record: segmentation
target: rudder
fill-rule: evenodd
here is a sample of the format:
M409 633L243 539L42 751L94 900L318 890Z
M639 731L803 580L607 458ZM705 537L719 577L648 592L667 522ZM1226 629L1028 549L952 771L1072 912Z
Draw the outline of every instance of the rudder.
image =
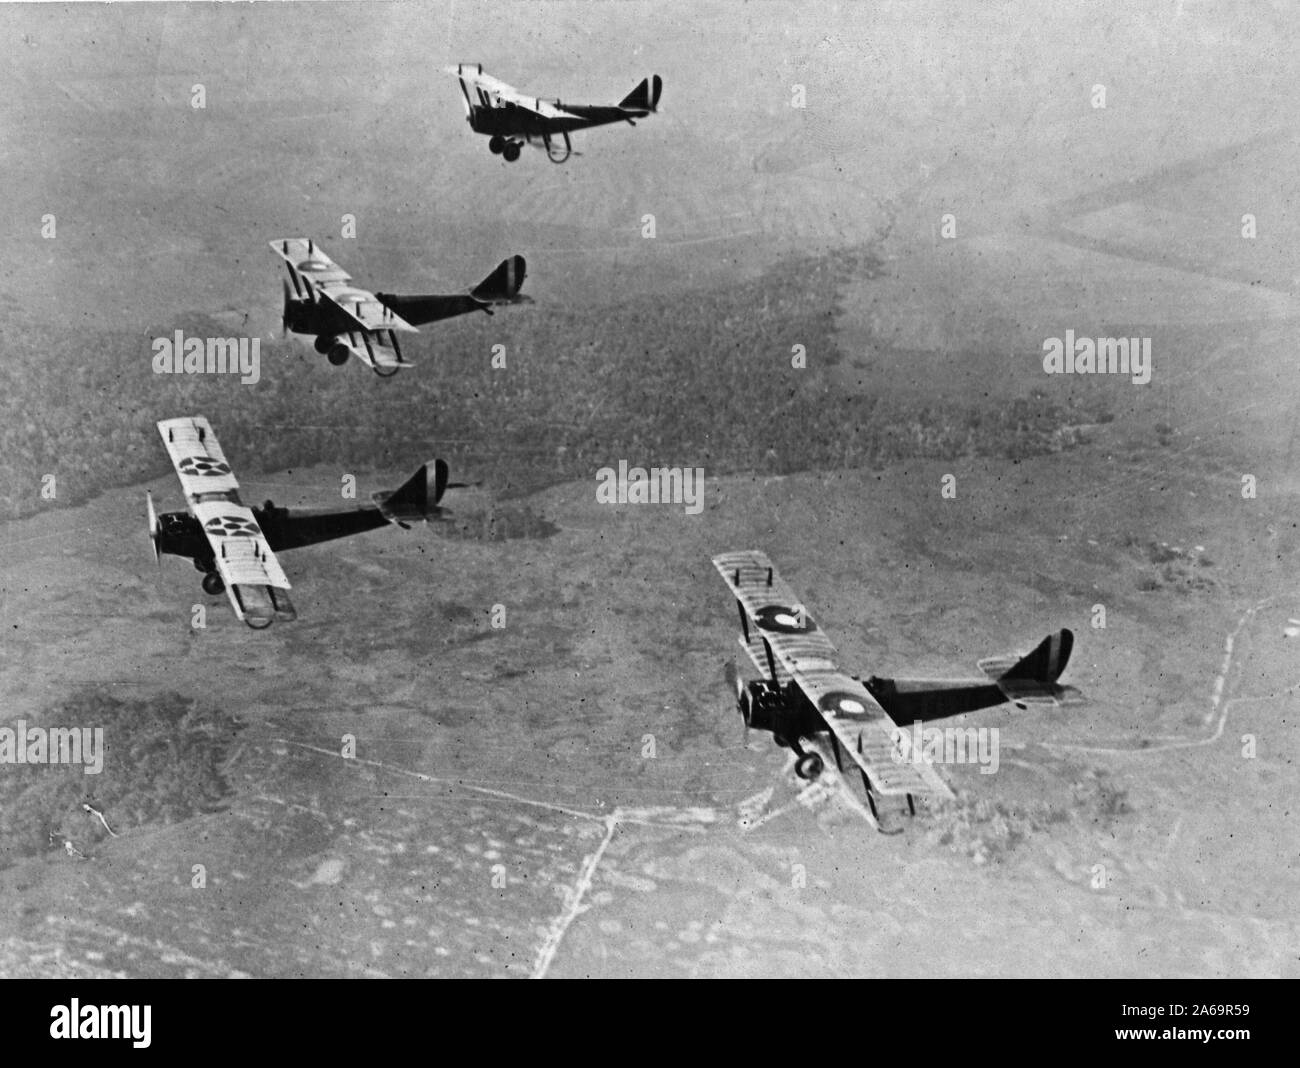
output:
M374 493L372 499L386 520L404 526L411 522L425 521L435 514L439 503L448 485L449 467L443 459L436 459L430 463L426 463L395 491Z
M650 112L655 112L662 92L662 80L657 74L648 79L644 79L619 103L619 107L631 110L640 110Z
M517 298L526 276L526 262L522 256L515 255L503 261L493 272L471 291L471 296L480 301L487 303L505 303L513 301Z
M1032 651L1013 665L997 681L1031 680L1039 683L1054 684L1066 668L1073 647L1073 634L1068 628L1062 630L1047 637Z

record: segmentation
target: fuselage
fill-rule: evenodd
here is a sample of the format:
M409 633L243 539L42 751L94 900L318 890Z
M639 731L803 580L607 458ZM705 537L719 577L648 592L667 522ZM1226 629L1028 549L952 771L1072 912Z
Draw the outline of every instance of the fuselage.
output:
M896 726L946 718L1005 703L1008 699L999 687L985 680L896 680L871 677L863 684ZM749 683L747 690L748 710L741 704L748 726L790 738L811 736L829 729L817 708L808 700L799 686L790 682L778 688L769 679Z
M470 108L468 120L472 130L477 133L508 138L540 138L545 135L567 133L591 127L638 119L646 116L650 112L613 106L580 106L570 110L554 103L552 113L544 114L508 101L504 101L498 106L475 105Z
M357 329L355 321L332 302L324 299L315 302L301 299L291 299L285 306L285 323L288 329L295 334L313 336L330 336L348 333Z
M271 551L277 552L354 535L385 526L389 523L377 506L343 510L303 510L291 511L267 501L262 507L251 509ZM188 513L174 512L160 515L158 543L159 552L190 558L198 564L211 563L212 547L197 518Z

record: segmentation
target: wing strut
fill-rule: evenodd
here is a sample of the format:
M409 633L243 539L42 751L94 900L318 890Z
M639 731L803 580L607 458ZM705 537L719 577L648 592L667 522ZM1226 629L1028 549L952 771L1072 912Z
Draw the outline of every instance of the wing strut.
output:
M779 687L780 685L776 663L772 648L765 636L763 642L773 685Z
M875 793L865 769L858 765L866 797L871 815L876 828L880 832L886 834L897 834L902 832L902 828L886 829L880 821L875 798ZM862 754L862 739L860 734L858 740L858 753Z
M837 768L841 773L843 770L842 759L839 744L836 735L832 732L828 732L827 736L829 739Z

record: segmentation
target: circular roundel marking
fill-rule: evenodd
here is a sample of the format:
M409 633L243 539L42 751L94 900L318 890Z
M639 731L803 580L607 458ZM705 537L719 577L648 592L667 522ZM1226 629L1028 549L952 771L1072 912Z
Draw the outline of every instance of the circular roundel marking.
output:
M860 695L847 691L831 691L821 697L818 703L818 709L824 715L834 716L839 715L857 716L866 712L867 707Z
M755 622L762 630L791 634L806 633L813 630L817 627L811 617L806 611L796 606L785 606L769 605L759 610L755 616Z
M182 474L202 476L223 476L232 474L228 464L208 457L185 457L178 464L178 469Z
M310 258L298 264L298 270L305 272L311 272L324 271L329 268L329 264L323 260L314 258Z
M256 537L261 533L255 524L241 517L233 516L215 516L205 524L205 529L208 533L221 537Z

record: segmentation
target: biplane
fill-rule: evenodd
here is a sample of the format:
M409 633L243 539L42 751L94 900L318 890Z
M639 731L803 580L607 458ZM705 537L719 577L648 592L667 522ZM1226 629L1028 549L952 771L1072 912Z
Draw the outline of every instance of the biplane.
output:
M196 416L159 421L157 425L184 491L189 512L156 513L151 493L147 497L149 532L156 560L164 554L188 557L203 575L202 590L214 596L226 591L236 616L253 629L263 629L276 620L291 621L297 616L288 595L290 584L274 553L365 532L391 523L407 529L411 523L438 519L444 512L438 505L445 491L465 484L448 482L448 466L441 458L425 464L397 490L374 493L372 506L342 510L290 510L267 501L259 508L249 508L240 501L237 481L207 418Z
M795 773L804 780L815 780L825 769L820 753L804 749L803 740L826 735L838 769L843 772L845 754L860 773L873 825L882 831L876 797L906 796L909 812L914 813L916 798L951 799L952 791L928 762L900 760L898 730L910 724L953 716L1010 701L1020 708L1042 703L1056 705L1078 693L1056 683L1068 662L1074 638L1068 628L1051 635L1024 657L1000 657L979 661L984 678L949 680L867 678L865 683L841 670L835 648L762 551L747 550L720 554L712 560L738 602L741 630L740 643L763 678L746 684L739 673L733 673L738 709L747 727L772 732L775 742L796 754Z
M271 240L270 246L286 263L290 279L284 283L282 326L286 332L315 336L315 349L338 367L353 355L382 377L389 377L402 368L412 366L402 355L398 340L400 333L419 333L415 327L479 310L491 315L495 306L532 302L519 293L526 276L526 261L519 254L506 259L476 287L463 294L402 296L382 293L374 294L351 284L351 277L309 238Z
M574 153L570 136L573 131L621 122L634 126L637 120L656 112L662 89L662 81L658 74L643 80L616 105L576 105L527 95L483 72L482 64L459 64L446 70L459 79L470 127L474 132L489 137L488 149L511 163L517 160L524 144L544 149L552 163L563 163Z

